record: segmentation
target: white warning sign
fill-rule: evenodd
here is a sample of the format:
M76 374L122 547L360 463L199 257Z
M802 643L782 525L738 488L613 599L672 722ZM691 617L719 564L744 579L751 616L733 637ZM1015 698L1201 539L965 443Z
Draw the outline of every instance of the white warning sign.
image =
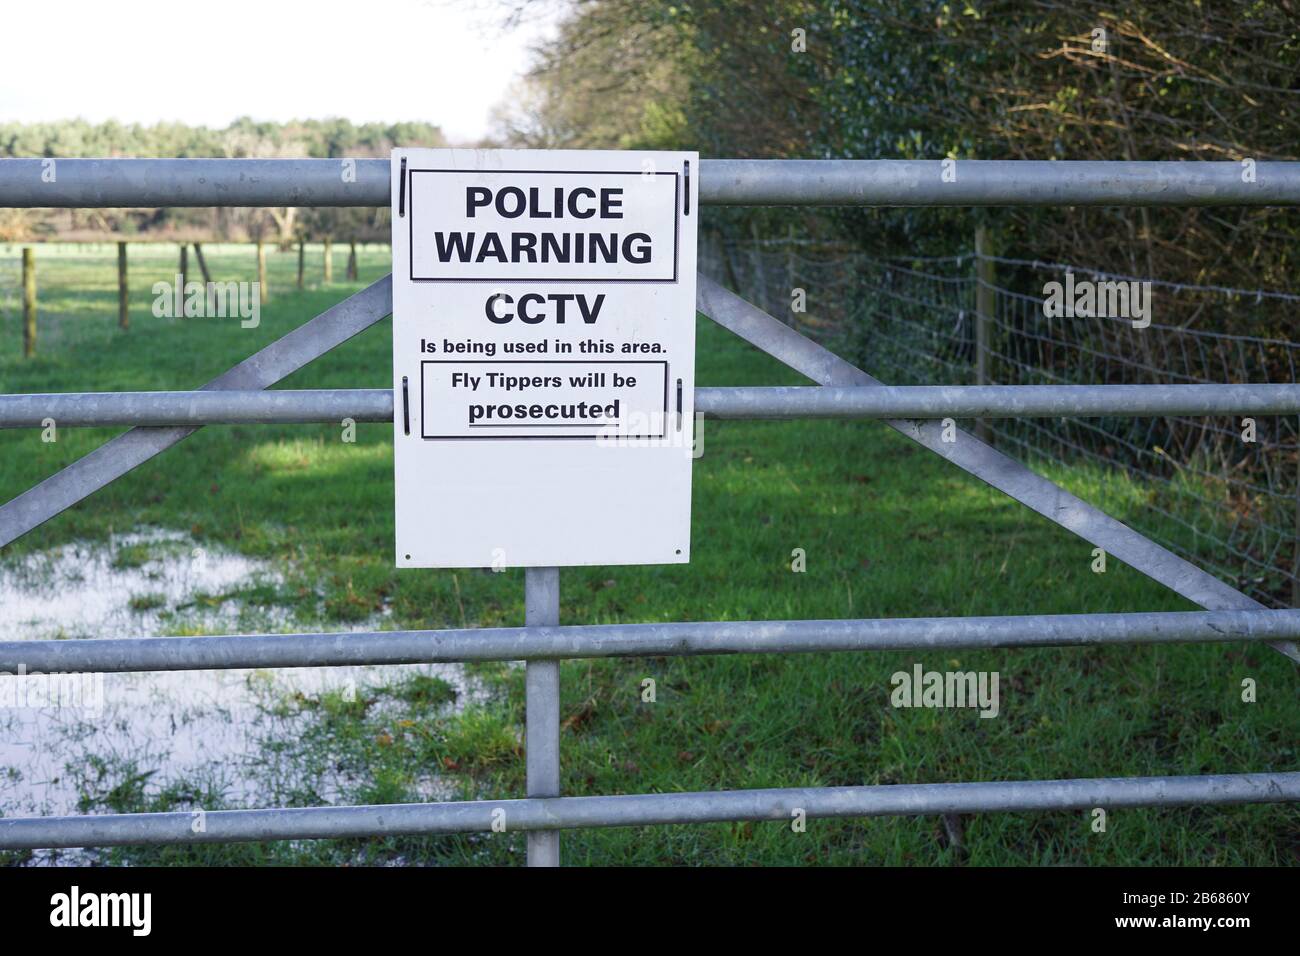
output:
M656 152L402 149L392 155L396 537L398 567L512 567L684 562L689 560L691 468L693 456L697 153Z

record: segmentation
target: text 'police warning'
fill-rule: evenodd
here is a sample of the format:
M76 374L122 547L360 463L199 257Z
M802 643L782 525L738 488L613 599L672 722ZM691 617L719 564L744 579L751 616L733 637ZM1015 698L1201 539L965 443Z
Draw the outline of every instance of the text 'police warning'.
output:
M676 275L678 237L673 214L680 187L677 176L648 173L609 177L595 185L578 173L518 173L505 183L485 183L482 177L455 171L415 170L411 173L412 202L426 212L411 224L412 281L518 280L557 281L673 281ZM501 324L515 317L510 310L488 308L485 317ZM591 325L596 316L586 311L582 318Z
M646 232L592 231L532 231L435 231L434 235L439 263L495 262L506 263L581 263L592 262L646 264L653 256L651 237ZM472 186L466 189L466 217L473 222L484 207L491 207L500 219L514 220L524 217L532 221L569 219L581 221L596 218L603 223L623 220L623 188L602 188L598 191L584 186L568 189L556 186L548 197L536 186L525 191L512 185L494 192L490 187Z

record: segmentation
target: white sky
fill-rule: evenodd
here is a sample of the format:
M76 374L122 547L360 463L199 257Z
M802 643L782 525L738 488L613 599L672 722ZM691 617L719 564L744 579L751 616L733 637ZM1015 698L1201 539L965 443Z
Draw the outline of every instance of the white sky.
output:
M3 5L0 63L0 121L48 121L81 117L94 122L114 118L124 122L182 121L192 125L223 126L243 114L262 120L345 118L355 121L425 121L438 124L453 142L473 141L488 132L490 111L527 67L527 48L549 30L551 14L506 32L500 0L60 0Z

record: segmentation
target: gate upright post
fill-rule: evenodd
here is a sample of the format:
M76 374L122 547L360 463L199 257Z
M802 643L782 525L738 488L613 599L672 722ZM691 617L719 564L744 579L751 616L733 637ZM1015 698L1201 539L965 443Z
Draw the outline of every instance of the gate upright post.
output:
M526 663L526 788L528 797L551 797L560 795L560 662L556 660L531 660ZM559 622L559 568L526 568L525 587L526 626L556 626ZM559 867L560 831L530 831L527 835L527 862L529 866Z

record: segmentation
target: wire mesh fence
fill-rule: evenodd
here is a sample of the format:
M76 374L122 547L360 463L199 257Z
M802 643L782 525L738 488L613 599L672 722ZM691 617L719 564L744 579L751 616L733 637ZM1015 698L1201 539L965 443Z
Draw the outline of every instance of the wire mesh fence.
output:
M971 253L931 258L876 257L847 246L791 239L738 241L715 239L702 244L701 269L803 332L821 338L864 370L890 384L977 384L977 323L985 323L987 385L1295 382L1300 345L1286 339L1298 297L1284 292L1184 284L1102 273L1077 266ZM1297 553L1298 431L1295 416L1244 418L1170 416L1159 418L1078 418L995 420L986 423L992 443L1271 607L1300 604L1300 557ZM1048 282L1065 283L1067 272L1080 281L1150 281L1150 325L1122 317L1053 315L1044 307ZM982 316L978 300L981 261L988 291Z

